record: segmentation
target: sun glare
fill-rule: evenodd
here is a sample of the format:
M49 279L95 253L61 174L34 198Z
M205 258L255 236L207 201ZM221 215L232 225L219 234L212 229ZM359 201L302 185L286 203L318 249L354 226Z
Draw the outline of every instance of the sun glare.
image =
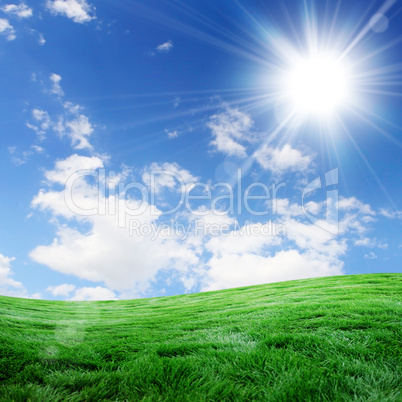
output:
M306 59L302 59L295 64L287 76L286 91L286 97L291 101L292 105L297 112L303 115L327 116L333 113L347 101L348 95L348 78L345 68L336 60L329 57L324 57L316 56Z

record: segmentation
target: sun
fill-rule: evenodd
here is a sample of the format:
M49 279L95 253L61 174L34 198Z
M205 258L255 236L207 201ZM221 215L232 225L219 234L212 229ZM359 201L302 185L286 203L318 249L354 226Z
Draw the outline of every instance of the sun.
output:
M287 72L285 82L285 95L288 101L290 101L294 110L299 114L306 116L327 117L333 114L347 102L349 93L349 80L347 70L340 61L328 56L320 56L319 55L306 58L300 58L297 62L292 65L291 69Z

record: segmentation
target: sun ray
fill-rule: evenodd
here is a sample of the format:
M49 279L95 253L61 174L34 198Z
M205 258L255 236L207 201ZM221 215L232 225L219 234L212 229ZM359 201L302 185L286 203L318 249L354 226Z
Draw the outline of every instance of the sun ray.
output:
M396 207L395 203L380 179L362 151L353 137L353 136L345 125L342 120L339 120L339 124L340 124L343 130L347 135L349 140L352 144L368 170L385 196L394 208Z

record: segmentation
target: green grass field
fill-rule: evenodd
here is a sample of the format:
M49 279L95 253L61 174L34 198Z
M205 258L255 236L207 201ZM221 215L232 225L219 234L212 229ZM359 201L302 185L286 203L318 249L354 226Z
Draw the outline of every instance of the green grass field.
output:
M353 401L402 401L402 358L402 274L373 274L303 280L181 296L106 302L57 302L0 297L0 399L7 401L138 401L205 401L228 400L297 401L303 400Z

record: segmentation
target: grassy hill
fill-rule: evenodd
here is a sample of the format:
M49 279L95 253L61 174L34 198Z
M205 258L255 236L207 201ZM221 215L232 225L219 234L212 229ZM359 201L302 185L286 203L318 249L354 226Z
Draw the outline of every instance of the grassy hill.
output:
M301 400L356 401L402 401L402 274L373 274L303 280L181 296L109 302L57 302L0 297L0 400L62 401L137 400L206 401L231 400L297 401Z

